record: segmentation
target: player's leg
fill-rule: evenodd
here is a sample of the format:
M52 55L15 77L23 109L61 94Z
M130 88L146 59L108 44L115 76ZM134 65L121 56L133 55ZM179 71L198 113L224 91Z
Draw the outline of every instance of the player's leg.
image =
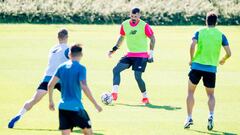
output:
M33 97L24 104L23 108L21 108L17 115L11 119L11 120L8 125L8 128L13 128L16 122L19 121L22 116L28 111L37 103L42 99L42 97L46 95L47 93L47 87L48 83L46 82L44 82L40 84L37 91L34 93Z
M216 75L215 73L205 72L204 76L203 77L204 86L206 87L206 91L208 98L209 115L208 120L208 127L207 125L208 130L212 130L213 128L214 112L215 104L215 100L214 91L216 79Z
M193 123L192 116L192 112L194 105L195 102L194 97L194 93L196 89L197 85L199 82L201 78L201 72L196 70L191 70L189 74L188 89L188 95L186 100L187 108L187 115L188 115L186 119L184 124L184 128L190 128L190 125L194 124Z
M70 135L71 131L70 129L65 129L67 130L61 130L62 134L63 135Z
M48 92L47 89L48 82L43 82L35 93L33 97L28 101L26 102L23 108L27 110L27 111L31 110L31 108L39 102L47 93ZM57 83L54 88L59 89L57 90L61 91L61 87L60 83Z
M144 80L142 78L142 72L138 71L134 71L134 75L137 82L139 88L142 94L143 98L142 99L142 103L147 104L149 104L149 100L147 95L146 86Z
M119 63L114 67L113 72L113 85L119 85L121 80L121 78L120 73L124 70L129 68L129 64L121 63Z
M84 135L92 135L93 133L90 119L88 113L83 109L81 110L80 110L74 114L72 116L72 122L74 123L74 127L79 127L81 128Z
M37 90L34 94L32 98L26 102L25 103L23 107L24 108L21 108L16 116L12 118L8 125L9 128L13 128L16 122L20 120L27 111L31 110L31 108L39 102L47 93L47 88L48 82L42 82L39 86ZM58 82L55 87L57 89L60 91L61 90L61 86Z
M72 111L63 110L59 109L59 130L61 130L62 135L70 135L73 123L71 121L71 117L76 114L72 113Z
M30 109L39 102L43 97L44 96L48 93L47 92L46 90L39 90L41 89L37 90L32 98L25 103L23 109L26 109L26 111L32 110Z
M214 92L214 88L206 88L207 93L208 97L208 102L209 112L208 123L208 127L207 125L208 130L212 130L213 128L213 123L214 115L215 101Z
M86 135L93 135L93 132L91 128L85 128L83 129L82 130L83 134Z
M208 98L208 103L210 115L208 116L213 117L215 105L215 99L214 92L214 88L206 88L207 93L209 100Z
M191 124L192 125L193 123L192 116L192 112L194 105L195 101L194 98L194 94L196 87L195 83L194 85L189 79L188 86L188 95L186 100L187 106L187 114L188 114L187 118L185 122L184 128L189 128Z
M132 68L134 71L135 81L136 79L139 88L141 92L143 97L142 98L142 103L147 104L149 104L149 100L147 94L146 86L144 80L142 78L142 74L145 70L147 65L147 60L149 59L145 58L132 58L133 60L133 64Z
M113 100L117 101L115 100L117 100L118 88L120 84L121 78L120 73L124 70L129 68L130 67L129 60L127 57L123 57L125 58L122 58L119 62L113 69L113 83L112 94Z

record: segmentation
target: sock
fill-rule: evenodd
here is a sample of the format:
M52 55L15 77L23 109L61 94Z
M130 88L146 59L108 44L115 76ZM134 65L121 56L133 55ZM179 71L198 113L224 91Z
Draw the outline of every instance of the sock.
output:
M214 115L214 112L210 112L209 114L209 118L212 117L213 119Z
M192 115L188 115L187 120L188 120L192 119Z
M119 85L113 85L112 93L113 92L114 93L118 93L118 89Z
M20 115L22 116L23 115L28 111L24 108L22 108L17 115L17 116Z
M142 93L143 98L147 98L147 95L146 91Z

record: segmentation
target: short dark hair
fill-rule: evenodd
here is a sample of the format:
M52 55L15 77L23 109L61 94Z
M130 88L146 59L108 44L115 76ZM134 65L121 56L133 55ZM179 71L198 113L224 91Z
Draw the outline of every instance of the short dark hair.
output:
M212 12L208 12L210 13L207 13L206 19L207 25L216 25L217 21L217 17L218 18L216 13Z
M68 30L66 29L60 29L58 33L58 38L61 39L62 39L68 36Z
M75 44L70 47L70 53L72 57L74 57L82 55L82 45L78 43Z
M140 13L140 9L136 7L132 9L131 13L133 14Z

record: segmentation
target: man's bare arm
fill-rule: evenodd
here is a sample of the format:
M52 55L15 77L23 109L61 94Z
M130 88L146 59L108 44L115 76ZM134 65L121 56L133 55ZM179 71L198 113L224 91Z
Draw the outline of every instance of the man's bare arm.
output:
M116 53L117 48L118 50L119 48L122 44L124 39L124 36L120 35L122 36L119 36L119 37L116 44L112 49L113 50L109 51L109 55L108 53L109 57L111 57L111 56L115 51Z
M81 86L84 92L87 97L94 105L96 109L100 112L102 111L102 108L98 105L96 101L92 95L91 91L88 87L86 81L87 80L82 80L84 81L80 81Z
M155 44L155 36L153 34L150 38L149 36L150 40L150 50L154 50Z
M53 111L55 110L53 99L53 91L54 87L59 80L59 78L55 76L50 80L50 81L48 85L49 100L49 109Z
M190 47L190 60L189 65L193 64L192 63L193 57L194 57L195 49L197 42L197 40L193 39Z
M222 65L224 64L229 57L231 57L232 53L231 55L231 50L229 46L228 44L228 46L224 46L224 49L226 53L225 56L221 59L219 63Z

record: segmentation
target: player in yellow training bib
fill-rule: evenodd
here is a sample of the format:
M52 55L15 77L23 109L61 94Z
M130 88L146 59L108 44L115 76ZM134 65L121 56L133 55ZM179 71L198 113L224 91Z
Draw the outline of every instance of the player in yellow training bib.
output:
M140 9L138 8L133 8L130 14L130 19L123 22L121 26L120 35L120 36L116 44L109 53L109 57L120 47L124 39L126 39L127 46L128 50L128 52L119 62L114 68L113 71L113 85L112 94L113 100L117 101L118 93L118 88L120 84L120 73L131 66L133 71L134 69L134 72L135 78L138 84L138 86L141 92L143 97L142 99L142 103L147 104L149 103L149 100L147 96L145 83L142 78L142 74L145 70L148 61L149 62L153 62L153 52L155 43L155 39L154 34L150 26L145 22L140 19ZM148 52L149 45L148 44L148 39L150 39L150 51Z

